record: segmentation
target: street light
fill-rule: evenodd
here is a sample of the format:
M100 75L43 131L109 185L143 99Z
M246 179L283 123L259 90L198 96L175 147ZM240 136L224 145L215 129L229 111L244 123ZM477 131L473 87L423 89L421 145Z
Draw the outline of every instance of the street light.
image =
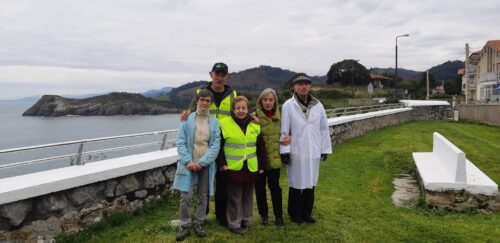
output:
M396 84L398 76L398 50L397 39L400 37L409 37L409 34L405 34L401 35L397 35L396 37L395 54L395 76L394 80L396 100L398 97L397 98L398 91L397 93L397 88Z
M352 94L353 98L355 98L354 95L355 95L354 86L354 69L355 71L354 67L354 63L357 62L359 62L359 60L352 60L351 65L351 82Z

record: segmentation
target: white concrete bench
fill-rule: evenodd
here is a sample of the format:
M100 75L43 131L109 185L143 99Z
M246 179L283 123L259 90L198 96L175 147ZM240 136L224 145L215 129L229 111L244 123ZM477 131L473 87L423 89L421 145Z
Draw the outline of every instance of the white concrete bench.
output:
M465 190L472 194L495 195L498 193L498 185L493 181L466 158L465 153L458 148L439 133L435 132L433 135L433 152L416 152L412 154L419 174L425 189L431 191Z

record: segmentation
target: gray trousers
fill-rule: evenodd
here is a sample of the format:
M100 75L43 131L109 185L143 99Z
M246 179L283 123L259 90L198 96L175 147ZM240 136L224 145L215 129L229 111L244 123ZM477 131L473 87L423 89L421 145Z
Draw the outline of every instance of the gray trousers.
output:
M232 229L236 229L243 226L250 227L252 226L253 206L253 202L254 182L239 183L229 180L228 179L227 186L228 202L227 206L226 213L228 228Z
M187 192L181 192L180 203L180 220L181 226L190 226L191 210L191 201L193 194L193 186L197 178L197 204L195 212L194 220L194 224L203 224L206 218L206 210L208 202L208 174L209 170L208 167L204 167L199 171L192 174L191 183L191 189Z

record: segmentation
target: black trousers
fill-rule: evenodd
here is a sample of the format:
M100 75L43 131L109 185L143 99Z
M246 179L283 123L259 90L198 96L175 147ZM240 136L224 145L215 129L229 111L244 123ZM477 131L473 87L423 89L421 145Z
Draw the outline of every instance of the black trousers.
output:
M226 211L228 199L227 192L227 181L228 175L226 171L217 171L216 174L215 178L216 182L215 201L215 212L216 218L220 224L225 225L223 226L227 225Z
M282 217L282 190L279 185L280 169L274 169L263 172L265 173L259 175L255 183L255 191L258 209L260 216L268 216L268 209L266 191L266 178L268 183L270 191L273 206L273 210L275 217Z
M290 217L297 219L303 219L310 218L311 216L314 203L314 187L311 189L297 189L290 187L289 188L288 209L288 213Z

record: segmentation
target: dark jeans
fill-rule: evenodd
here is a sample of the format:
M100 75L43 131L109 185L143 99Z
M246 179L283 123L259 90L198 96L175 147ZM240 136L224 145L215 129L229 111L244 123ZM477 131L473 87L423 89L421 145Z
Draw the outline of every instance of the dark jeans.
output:
M223 171L217 171L215 176L216 181L215 202L215 211L216 217L219 223L223 225L227 225L227 221L226 212L228 198L227 193L227 178L228 176L227 172Z
M303 219L310 218L311 216L314 203L314 187L311 189L297 189L290 187L289 188L288 209L288 213L290 217L297 219Z
M268 209L266 191L266 178L269 185L270 192L273 206L273 210L275 217L282 217L282 190L279 185L280 169L274 169L263 172L265 173L259 175L255 183L255 191L258 209L260 216L268 216Z

